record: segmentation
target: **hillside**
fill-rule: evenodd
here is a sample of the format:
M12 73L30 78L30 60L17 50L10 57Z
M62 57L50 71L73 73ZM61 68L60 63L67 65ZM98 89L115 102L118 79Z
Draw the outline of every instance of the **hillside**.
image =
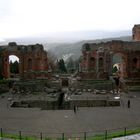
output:
M69 57L67 56L72 56L73 59L78 59L80 57L81 53L81 49L83 44L86 43L94 43L105 42L113 40L118 40L129 41L133 40L131 38L131 36L122 36L124 37L112 38L101 39L91 40L85 40L73 43L52 43L44 44L45 49L46 49L50 51L58 58L67 57L65 56Z
M21 44L23 45L36 44L38 43L43 45L45 49L52 52L53 55L54 53L56 57L59 58L65 57L65 59L69 58L71 56L75 59L79 58L81 54L81 49L83 44L86 43L95 43L104 42L112 40L119 40L130 41L131 39L131 31L129 30L123 31L125 30L119 31L105 31L89 30L91 31L86 30L88 31L84 31L66 32L60 32L48 34L48 33L30 36L26 37L18 38L9 38L5 39L5 38L0 40L0 45L6 45L10 42L15 42L19 45ZM121 35L123 37L117 37Z

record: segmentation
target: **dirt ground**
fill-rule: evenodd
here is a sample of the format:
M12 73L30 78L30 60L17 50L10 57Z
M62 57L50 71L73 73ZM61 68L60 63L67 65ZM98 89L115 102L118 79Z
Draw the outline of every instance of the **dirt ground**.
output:
M75 114L73 110L41 110L38 108L10 108L8 99L12 96L8 94L2 94L0 98L0 128L3 128L3 130L8 131L23 131L33 133L37 132L52 133L63 133L76 132L74 133L93 131L91 132L102 131L112 129L116 129L126 127L136 126L140 126L140 93L138 92L132 92L130 93L122 93L120 94L121 102L121 106L117 107L94 107L88 108L86 107L82 108L78 108L78 109ZM129 98L130 100L130 108L127 107L127 102Z

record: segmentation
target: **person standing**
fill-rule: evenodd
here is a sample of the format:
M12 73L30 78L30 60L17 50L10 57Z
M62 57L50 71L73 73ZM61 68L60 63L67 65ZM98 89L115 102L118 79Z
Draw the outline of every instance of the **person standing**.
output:
M118 75L115 77L114 78L117 91L118 94L120 82L120 77Z
M74 104L74 112L76 115L76 106Z
M129 109L130 107L130 100L128 100L127 105Z

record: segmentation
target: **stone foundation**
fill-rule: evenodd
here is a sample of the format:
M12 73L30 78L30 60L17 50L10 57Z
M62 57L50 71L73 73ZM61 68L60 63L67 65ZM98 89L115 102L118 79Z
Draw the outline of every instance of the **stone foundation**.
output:
M119 100L115 101L117 100L107 100L104 99L100 100L78 100L66 101L65 100L61 106L58 106L58 102L56 101L47 101L35 100L23 101L19 102L15 102L10 106L13 107L17 107L32 108L40 108L46 110L57 110L62 109L66 110L71 109L71 110L75 107L73 106L80 107L101 107L120 106L120 102Z

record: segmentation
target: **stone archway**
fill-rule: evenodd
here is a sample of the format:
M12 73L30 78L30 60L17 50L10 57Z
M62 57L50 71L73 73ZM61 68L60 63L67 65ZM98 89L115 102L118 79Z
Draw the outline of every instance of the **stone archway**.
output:
M15 78L16 76L16 74L12 72L11 72L10 68L11 70L10 64L10 60L11 60L10 56L16 56L17 57L19 62L18 65L18 76L17 77L19 77L19 75L20 75L22 71L21 66L22 65L21 60L21 55L17 52L7 51L7 49L4 53L3 58L4 62L3 60L3 76L6 78Z
M126 62L125 55L123 53L117 52L118 53L114 53L112 59L112 71L116 66L116 71L114 71L114 74L117 73L121 76L119 77L126 77L127 73L126 75Z
M15 55L9 55L9 72L10 78L18 78L19 76L19 72L20 74L19 69L19 58Z
M6 46L1 46L2 49L0 57L2 68L0 72L2 73L2 77L8 79L6 78L10 78L9 63L9 57L10 55L14 55L18 57L19 59L19 78L24 79L28 79L41 77L43 78L47 77L48 79L48 68L49 68L48 64L48 60L47 53L43 48L43 46L39 44L31 45L25 46L27 45L17 45L17 44L13 42L14 43L10 43ZM36 61L37 60L39 61Z

